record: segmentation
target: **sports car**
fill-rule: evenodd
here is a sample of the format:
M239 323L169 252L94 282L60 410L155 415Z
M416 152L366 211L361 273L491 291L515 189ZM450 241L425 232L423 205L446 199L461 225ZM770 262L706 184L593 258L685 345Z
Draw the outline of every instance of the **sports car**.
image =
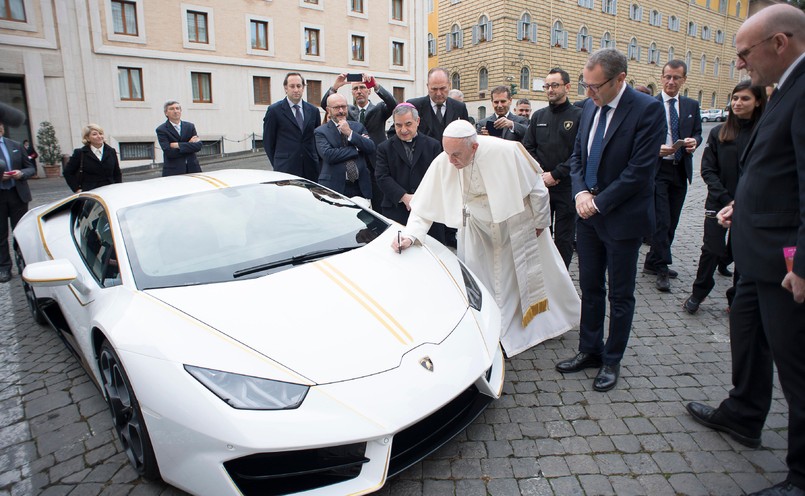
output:
M363 494L379 489L387 479L422 459L467 427L501 392L504 373L499 310L493 298L452 252L431 238L399 255L390 248L401 227L347 198L317 184L286 174L253 170L229 170L104 186L27 212L12 235L27 301L36 321L51 325L81 362L106 399L122 447L138 473L146 479L159 478L190 493L210 495Z

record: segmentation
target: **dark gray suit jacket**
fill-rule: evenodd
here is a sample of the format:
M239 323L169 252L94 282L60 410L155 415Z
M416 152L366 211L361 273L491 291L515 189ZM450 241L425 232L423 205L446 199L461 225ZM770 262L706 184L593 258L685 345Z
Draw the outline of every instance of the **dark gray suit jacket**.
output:
M162 176L202 172L196 154L202 149L203 143L200 141L193 143L188 142L192 137L197 135L196 129L193 123L186 121L181 121L181 137L168 119L156 129L157 138L163 152L164 162ZM180 148L176 149L170 147L170 142L178 142Z
M420 117L420 123L417 131L436 139L441 144L443 135L444 127L451 122L458 119L468 120L468 112L465 104L451 98L447 98L445 106L443 124L439 124L430 102L429 95L408 100L408 102L414 105L418 110Z
M23 174L22 179L15 179L15 189L21 201L26 202L30 202L32 198L29 187L27 183L28 179L36 175L36 170L31 161L28 157L27 153L20 144L7 138L3 137L7 149L10 157L12 170L20 170Z
M318 180L320 169L319 160L314 135L314 130L321 125L320 109L302 100L301 105L304 116L303 128L301 130L286 97L268 107L263 122L263 143L265 152L274 170L292 174L314 181Z
M513 129L505 129L501 137L504 139L522 142L526 134L529 122L525 117L518 116L510 112L505 117L514 122L514 125ZM495 114L494 114L479 121L477 125L478 129L486 128L487 122L495 122L499 117Z
M381 98L381 102L375 104L370 101L366 108L363 125L367 130L372 141L377 145L386 140L386 128L385 124L391 115L397 103L392 94L379 84L375 86L375 93ZM347 119L356 122L360 122L360 108L355 105L349 105ZM322 108L326 108L327 99L332 95L336 93L331 86L323 97L321 104Z

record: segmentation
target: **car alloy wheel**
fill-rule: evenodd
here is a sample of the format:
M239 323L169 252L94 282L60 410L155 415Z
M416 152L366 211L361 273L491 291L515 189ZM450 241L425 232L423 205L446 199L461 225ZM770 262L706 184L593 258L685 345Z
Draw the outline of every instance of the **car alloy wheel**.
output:
M159 470L140 407L123 366L118 356L108 341L104 341L101 347L98 362L101 375L102 388L111 412L114 424L123 448L131 463L139 475L145 479L150 480L159 478Z
M47 324L47 320L43 312L39 307L37 299L32 287L20 277L26 300L30 312L35 322L39 324ZM19 248L15 243L14 250L18 271L21 276L25 266L25 262Z

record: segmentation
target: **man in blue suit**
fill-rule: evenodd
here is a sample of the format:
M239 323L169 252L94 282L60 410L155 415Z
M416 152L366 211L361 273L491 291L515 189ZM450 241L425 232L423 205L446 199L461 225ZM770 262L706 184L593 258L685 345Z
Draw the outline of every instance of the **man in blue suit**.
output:
M322 123L319 109L301 99L306 83L302 75L296 72L288 72L283 82L286 97L268 107L263 122L263 143L265 152L274 170L292 174L317 182L320 170L319 161L314 138L314 130Z
M692 164L694 151L702 140L702 130L699 105L698 101L679 95L679 91L685 85L687 66L682 60L670 60L663 68L662 78L663 92L656 98L663 104L666 117L666 136L659 150L659 166L655 183L655 197L656 229L651 239L651 248L646 257L643 272L657 275L656 286L659 291L670 292L670 278L675 278L677 274L668 267L672 262L671 247L686 195L688 183L692 182L693 172ZM673 146L683 140L684 144Z
M358 122L347 120L348 105L345 96L336 93L327 98L327 109L331 118L329 122L316 128L314 132L317 150L322 162L321 172L318 178L319 183L348 197L360 196L368 200L372 199L372 184L367 162L368 156L374 154L376 150L374 142L370 139L366 128Z
M164 105L163 110L167 118L166 122L157 127L155 131L162 151L164 161L163 165L162 176L168 176L202 172L196 155L202 148L203 144L197 133L196 129L193 123L181 120L182 108L179 102L174 100L168 100Z
M634 295L638 256L642 238L653 233L655 221L654 202L654 181L658 151L665 135L664 113L659 101L634 90L626 84L627 58L616 49L606 48L593 53L583 69L583 85L589 98L583 108L573 153L570 159L572 190L579 219L577 226L577 248L579 263L579 280L582 297L579 352L575 357L557 363L556 368L561 373L577 372L586 368L600 368L592 387L597 391L608 391L616 385L631 329L635 303ZM603 341L607 294L607 274L609 285L610 317L608 338Z

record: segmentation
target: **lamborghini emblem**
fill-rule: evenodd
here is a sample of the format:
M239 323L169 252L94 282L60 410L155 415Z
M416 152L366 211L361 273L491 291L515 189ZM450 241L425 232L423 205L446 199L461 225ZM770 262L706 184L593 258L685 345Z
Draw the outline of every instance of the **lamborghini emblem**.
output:
M563 125L565 130L568 131L572 129L574 125L574 122L572 121L564 121Z
M428 371L433 373L434 367L433 362L428 356L421 358L419 361L420 365Z

